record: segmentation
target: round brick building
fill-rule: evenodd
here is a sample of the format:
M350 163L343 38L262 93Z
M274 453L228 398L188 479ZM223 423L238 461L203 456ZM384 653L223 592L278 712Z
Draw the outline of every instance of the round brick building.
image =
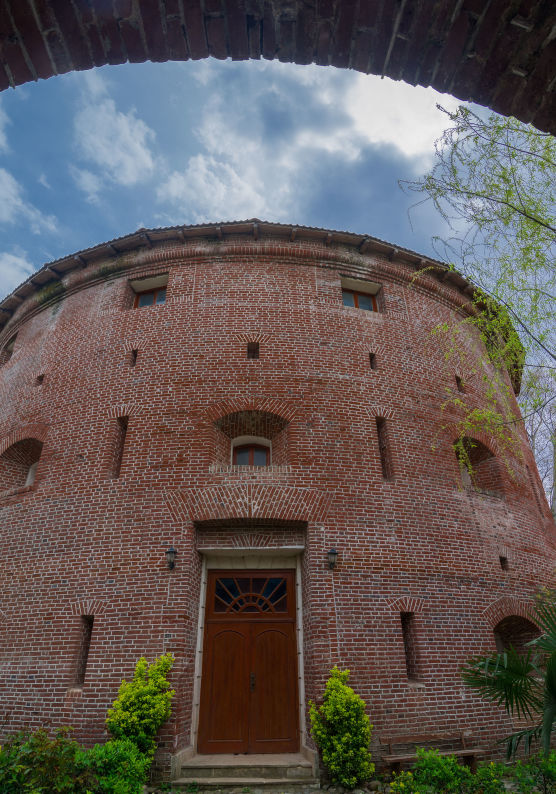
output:
M105 713L138 657L172 651L176 658L172 678L176 691L172 718L161 732L158 762L178 777L193 755L302 753L312 759L306 720L307 700L318 699L332 665L351 669L351 683L365 700L373 726L374 760L396 753L396 738L428 734L461 748L490 748L513 728L503 710L487 705L463 687L457 670L467 658L510 642L518 646L536 633L529 606L540 585L553 585L555 529L521 422L516 423L510 475L492 438L473 438L474 481L462 474L453 449L458 413L446 400L461 389L470 405L482 405L489 363L474 327L469 327L456 357L446 359L443 338L430 334L434 326L464 317L472 288L460 275L409 251L360 235L254 221L142 231L46 265L0 304L0 705L4 733L26 726L72 724L82 742L103 740Z

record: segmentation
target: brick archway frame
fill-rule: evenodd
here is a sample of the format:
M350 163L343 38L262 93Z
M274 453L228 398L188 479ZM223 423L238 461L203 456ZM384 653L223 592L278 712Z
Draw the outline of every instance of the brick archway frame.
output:
M502 620L507 617L514 616L518 616L523 618L536 625L533 613L533 605L529 602L521 600L515 597L504 596L492 603L483 613L483 617L488 626L492 629Z
M305 0L157 0L89 0L85 2L59 2L55 0L3 0L0 10L0 90L73 70L86 70L95 66L133 62L199 59L207 57L240 60L264 58L303 64L315 63L377 74L451 93L463 100L473 100L499 112L532 122L540 129L556 133L556 90L554 86L556 38L551 38L556 21L556 5L537 0L532 0L524 13L518 3L496 0L473 5L455 0L419 0L391 2L332 0L310 3Z

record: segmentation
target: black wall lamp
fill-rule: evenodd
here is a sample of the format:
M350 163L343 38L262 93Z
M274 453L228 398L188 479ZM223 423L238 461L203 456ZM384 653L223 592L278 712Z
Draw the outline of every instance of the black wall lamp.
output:
M174 569L175 565L175 560L177 552L172 545L167 549L166 554L167 565L170 570Z
M332 548L327 552L328 566L331 571L335 568L338 556L338 552L335 548Z

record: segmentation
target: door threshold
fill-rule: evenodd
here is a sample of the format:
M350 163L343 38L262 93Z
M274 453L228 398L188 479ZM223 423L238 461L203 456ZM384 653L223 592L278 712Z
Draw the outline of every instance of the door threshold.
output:
M301 752L291 753L245 754L240 753L236 754L197 754L189 758L181 764L182 768L195 767L218 767L241 766L295 766L312 767L311 762Z

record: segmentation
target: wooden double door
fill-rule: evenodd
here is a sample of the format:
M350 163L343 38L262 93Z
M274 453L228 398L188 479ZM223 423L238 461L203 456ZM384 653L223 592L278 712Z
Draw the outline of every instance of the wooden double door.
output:
M295 571L210 571L208 577L199 723L198 753L274 753L295 752L299 750L298 666L295 621Z

